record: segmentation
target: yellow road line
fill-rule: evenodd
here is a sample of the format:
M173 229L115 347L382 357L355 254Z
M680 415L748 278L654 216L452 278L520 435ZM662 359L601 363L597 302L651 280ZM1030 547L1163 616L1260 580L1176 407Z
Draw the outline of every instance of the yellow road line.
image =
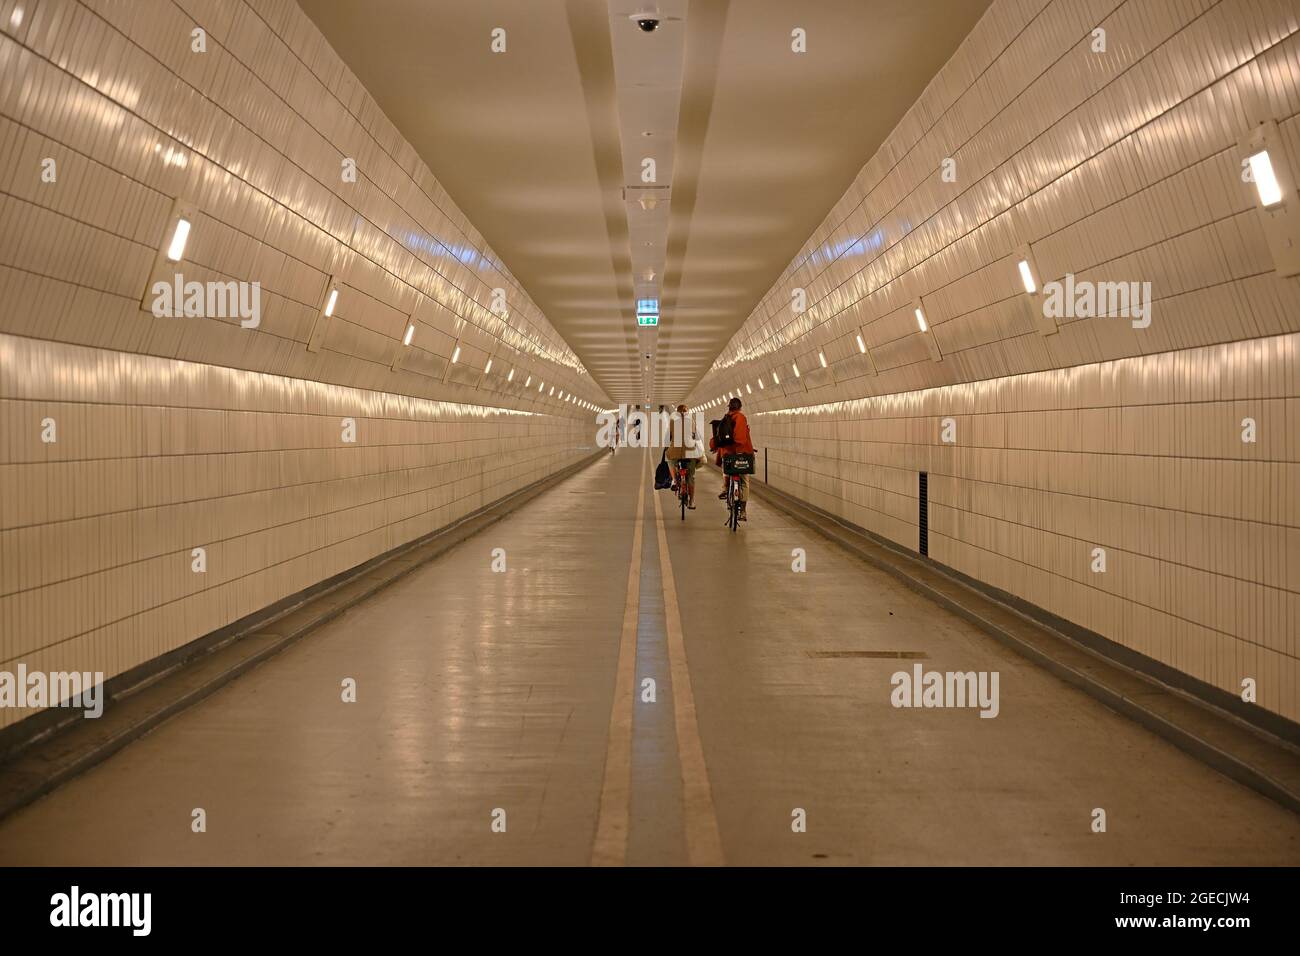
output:
M639 484L624 616L620 638L615 691L610 721L604 774L592 860L593 865L620 866L626 863L631 793L631 755L641 560L645 482L643 478Z
M683 783L686 840L691 866L717 866L723 864L722 847L711 790L696 718L696 712L683 638L680 612L659 499L656 493L653 498L664 601L665 629L669 655L676 732Z

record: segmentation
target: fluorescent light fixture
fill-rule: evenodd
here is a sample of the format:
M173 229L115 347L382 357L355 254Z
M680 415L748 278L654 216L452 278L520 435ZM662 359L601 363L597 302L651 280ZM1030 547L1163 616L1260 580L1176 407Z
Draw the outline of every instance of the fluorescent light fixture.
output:
M1038 291L1037 282L1030 264L1027 259L1021 258L1018 263L1018 269L1022 283L1027 294L1033 295Z
M310 333L306 347L307 351L315 353L319 351L322 346L339 294L339 286L334 275L329 275L321 296L319 310Z
M827 361L823 351L819 351L819 357L820 363L823 368L827 367Z
M526 379L524 386L525 387L530 387L531 383L531 375L529 375Z
M752 394L752 389L748 383L745 385L747 394Z
M1029 298L1025 300L1026 306L1039 332L1043 335L1052 335L1060 331L1055 318L1049 315L1040 297L1041 287L1041 275L1030 244L1026 243L1015 249L1013 253L1013 259L1017 264L1017 269L1024 291Z
M548 394L548 397L554 396L555 392L555 388L556 387L552 386Z
M486 363L484 370L484 375L490 372L493 362L492 358L489 358Z
M394 355L390 367L393 372L401 368L408 354L409 347L411 346L416 329L413 314L409 320L402 338L401 345L394 350Z
M761 377L758 380L758 385L759 383L760 390L764 389L765 387L764 383Z
M1248 162L1261 205L1266 208L1279 204L1283 198L1282 188L1277 178L1269 151L1264 149L1248 157Z
M774 383L778 385L780 384L779 376L774 369L772 375L773 375Z
M792 363L792 368L796 378L802 377L798 367L797 363Z
M172 262L179 262L183 257L187 241L191 228L191 222L182 216L176 220L172 236L167 248L166 255L167 259Z
M461 348L458 346L456 346L451 357L451 364L457 363L461 353Z
M507 377L507 381L512 383L515 372L515 369L512 368L509 372Z
M1243 176L1253 182L1257 195L1257 220L1270 251L1275 273L1282 278L1300 275L1300 204L1297 186L1297 163L1275 120L1269 119L1253 127L1238 146Z
M876 365L874 357L871 352L867 347L862 329L860 328L855 334L855 339L860 353L865 359L865 368L862 370L871 375L877 375L879 370Z
M140 299L140 311L152 312L156 297L152 287L164 281L166 285L179 284L184 280L174 266L185 257L185 246L190 236L190 227L198 211L192 203L178 195L172 202L172 209L168 212L159 247L153 256L153 268L149 270L149 276L144 287L144 293ZM173 315L182 315L181 303L174 303Z
M198 210L193 203L181 197L174 197L169 211L160 244L156 251L151 271L145 285L140 304L141 311L153 313L156 296L153 290L157 282L164 282L169 286L182 282L175 265L184 258L187 241ZM181 304L176 302L174 314L182 314Z
M942 361L943 356L936 337L930 329L922 299L918 297L912 302L913 313L915 317L924 342L933 361Z

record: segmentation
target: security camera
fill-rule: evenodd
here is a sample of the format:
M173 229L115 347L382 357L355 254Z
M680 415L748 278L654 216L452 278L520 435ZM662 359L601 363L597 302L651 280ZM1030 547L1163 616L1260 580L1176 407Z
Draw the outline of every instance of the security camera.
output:
M642 32L650 33L656 31L660 24L660 20L656 18L643 17L636 20L637 25Z

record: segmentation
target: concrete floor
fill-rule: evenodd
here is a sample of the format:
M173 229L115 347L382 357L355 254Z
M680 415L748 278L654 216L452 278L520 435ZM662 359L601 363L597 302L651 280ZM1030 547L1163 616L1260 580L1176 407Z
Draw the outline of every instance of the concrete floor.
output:
M654 460L626 449L590 467L323 628L74 781L0 824L0 864L815 864L1295 864L1300 861L1300 820L1021 659L969 625L759 502L736 536L726 530L710 477L702 482L698 508L682 523L670 495L649 490ZM894 709L889 676L914 661L842 655L870 651L923 653L925 669L1000 672L1000 715L990 720L963 709ZM1107 833L1091 833L1092 809L1106 809ZM357 681L357 703L340 700L344 678ZM794 809L807 811L807 833L791 832ZM807 572L791 571L794 548L806 549ZM191 832L193 809L206 811L207 832ZM506 550L507 572L491 571L494 548ZM492 832L493 811L505 810L505 832ZM655 680L655 703L643 702L645 678Z

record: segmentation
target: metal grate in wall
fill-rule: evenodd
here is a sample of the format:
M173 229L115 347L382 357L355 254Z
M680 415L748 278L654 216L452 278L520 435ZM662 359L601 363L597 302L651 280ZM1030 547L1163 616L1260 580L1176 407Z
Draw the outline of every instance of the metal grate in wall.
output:
M919 472L918 501L919 553L924 556L928 556L928 472Z

